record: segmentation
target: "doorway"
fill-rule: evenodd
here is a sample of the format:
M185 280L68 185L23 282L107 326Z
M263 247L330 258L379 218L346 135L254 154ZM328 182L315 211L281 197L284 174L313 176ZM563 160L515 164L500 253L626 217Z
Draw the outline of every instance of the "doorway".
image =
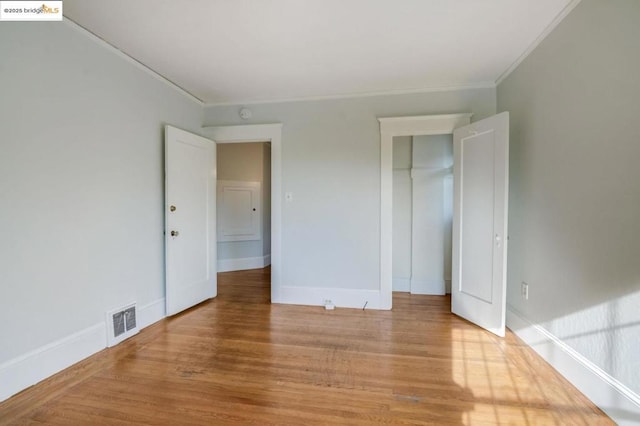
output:
M270 142L270 149L271 188L270 195L270 252L271 274L271 303L281 303L281 261L282 199L282 123L273 124L242 125L230 126L211 126L202 128L202 134L221 144L240 144L254 142Z
M393 137L393 291L416 294L441 295L451 292L453 194L453 134L410 136Z
M271 263L271 142L247 142L245 143L217 143L217 250L218 272L224 272L266 268Z
M381 194L380 299L384 309L392 309L393 249L393 138L400 136L453 134L453 185L454 201L452 235L452 312L500 336L505 336L506 288L506 265L508 233L508 184L509 112L503 112L470 124L471 114L459 114L411 117L379 118L381 139Z
M380 303L382 309L392 309L393 260L393 148L394 138L405 136L412 137L418 135L444 135L453 134L455 129L470 124L472 113L425 116L379 118L381 138L381 210L380 214L381 220L380 259Z

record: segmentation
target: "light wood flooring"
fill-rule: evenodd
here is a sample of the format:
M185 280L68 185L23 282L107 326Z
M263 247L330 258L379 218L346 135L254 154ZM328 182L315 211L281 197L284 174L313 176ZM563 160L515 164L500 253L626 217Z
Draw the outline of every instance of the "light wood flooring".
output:
M120 345L101 352L0 404L0 424L119 425L131 424L202 425L250 424L255 425L333 425L362 424L414 425L421 424L456 425L606 425L614 423L510 332L502 340L451 314L449 298L395 294L393 311L342 309L327 311L320 307L269 304L269 269L219 274L219 296L177 316L156 323Z

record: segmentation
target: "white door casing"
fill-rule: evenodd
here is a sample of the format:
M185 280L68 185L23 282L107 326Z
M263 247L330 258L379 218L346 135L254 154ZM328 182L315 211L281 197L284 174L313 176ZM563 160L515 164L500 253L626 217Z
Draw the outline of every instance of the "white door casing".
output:
M507 235L509 119L508 111L454 130L454 198L452 276L452 312L500 336L505 335Z
M165 219L166 311L167 315L173 315L210 298L217 295L216 207L216 142L170 126L165 126Z
M380 243L380 270L379 309L392 309L392 260L393 256L392 245L393 223L393 137L400 136L431 135L453 134L455 128L469 124L472 114L467 113L452 114L421 116L395 117L388 117L378 118L380 125L381 151L381 166Z
M230 126L206 126L202 128L202 133L220 143L271 142L271 267L271 303L281 303L284 286L281 279L282 261L282 194L283 190L282 177L282 123L269 124L242 125Z

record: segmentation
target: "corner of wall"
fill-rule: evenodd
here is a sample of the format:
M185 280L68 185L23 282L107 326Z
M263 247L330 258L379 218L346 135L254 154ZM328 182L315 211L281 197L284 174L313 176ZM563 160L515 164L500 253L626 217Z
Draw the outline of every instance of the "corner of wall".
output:
M507 306L507 327L511 330L555 369L620 425L635 425L640 424L640 396L633 392L620 382L598 367L540 325L532 322L511 306Z

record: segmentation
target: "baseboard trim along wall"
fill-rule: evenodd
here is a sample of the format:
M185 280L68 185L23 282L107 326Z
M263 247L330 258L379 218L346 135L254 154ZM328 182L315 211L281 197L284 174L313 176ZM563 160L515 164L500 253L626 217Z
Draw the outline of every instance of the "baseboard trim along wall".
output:
M411 288L411 279L409 278L398 278L394 277L392 283L392 291L405 292L410 292Z
M106 329L104 321L29 352L0 365L0 402L54 374L98 352L106 347Z
M218 260L217 264L218 268L218 272L224 272L244 270L255 269L263 268L271 264L271 257L272 256L268 255L263 256L246 258L230 259L226 259Z
M330 288L308 287L281 287L280 299L273 303L293 304L317 306L323 306L326 300L330 300L336 307L349 308L382 309L380 291L376 290L364 290L350 289Z
M55 341L6 362L0 365L0 401L6 400L13 395L45 379L106 348L107 344L107 334L105 322L101 322ZM165 299L163 298L140 307L138 311L140 329L160 320L165 317Z
M397 292L411 292L411 278L402 278L394 277L392 283L392 291ZM445 287L445 293L450 295L451 291L451 279L444 279Z
M166 317L166 303L164 297L139 307L138 316L138 323L140 330Z
M568 345L541 326L530 321L522 314L508 305L506 320L507 327L515 333L521 339L598 406L619 425L635 425L640 424L640 397L624 385L597 366L581 355Z
M446 286L444 279L438 280L428 280L412 278L410 286L410 290L412 294L433 295L444 295Z

